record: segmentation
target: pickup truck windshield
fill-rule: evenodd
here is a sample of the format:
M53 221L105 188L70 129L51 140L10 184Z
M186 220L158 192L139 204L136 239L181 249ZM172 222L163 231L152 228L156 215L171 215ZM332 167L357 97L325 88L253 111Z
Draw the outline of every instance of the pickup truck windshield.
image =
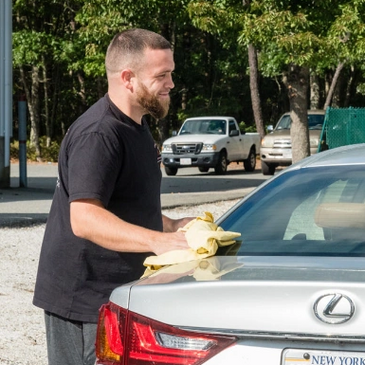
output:
M215 134L222 135L226 134L226 120L219 120L215 119L213 120L191 120L186 121L180 131L179 135L188 134Z
M308 116L308 126L310 130L317 130L315 129L321 130L324 122L324 114L311 114L309 115ZM285 129L289 130L291 125L291 119L289 115L284 115L279 122L276 128L276 130L281 130Z

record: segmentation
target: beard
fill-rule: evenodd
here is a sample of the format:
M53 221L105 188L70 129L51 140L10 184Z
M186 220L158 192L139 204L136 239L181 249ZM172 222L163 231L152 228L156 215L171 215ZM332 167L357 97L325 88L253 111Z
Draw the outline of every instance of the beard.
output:
M137 102L145 109L146 113L150 114L153 118L159 119L164 118L167 114L169 109L170 101L170 97L165 100L161 101L154 95L150 93L145 85L139 82L139 86L141 90L137 94Z

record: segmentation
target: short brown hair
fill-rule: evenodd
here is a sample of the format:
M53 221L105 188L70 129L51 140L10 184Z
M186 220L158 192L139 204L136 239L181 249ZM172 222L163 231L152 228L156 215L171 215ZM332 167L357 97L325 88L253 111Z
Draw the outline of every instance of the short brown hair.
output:
M108 47L105 60L105 66L108 73L114 73L119 71L126 67L137 68L141 61L144 50L148 48L151 49L171 49L171 44L162 36L154 32L144 29L134 28L119 33L115 35Z

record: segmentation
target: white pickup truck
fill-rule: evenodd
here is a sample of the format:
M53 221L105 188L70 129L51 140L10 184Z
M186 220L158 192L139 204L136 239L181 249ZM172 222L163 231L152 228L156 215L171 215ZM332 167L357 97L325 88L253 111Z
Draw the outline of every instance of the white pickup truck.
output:
M241 133L237 122L233 117L221 116L212 116L210 117L196 117L186 119L176 136L168 139L163 143L162 152L162 161L167 175L171 176L176 175L179 168L190 167L198 167L201 172L208 172L209 168L214 168L216 174L222 175L226 173L228 164L232 162L242 162L246 171L254 171L256 164L256 156L260 150L260 137L258 133Z

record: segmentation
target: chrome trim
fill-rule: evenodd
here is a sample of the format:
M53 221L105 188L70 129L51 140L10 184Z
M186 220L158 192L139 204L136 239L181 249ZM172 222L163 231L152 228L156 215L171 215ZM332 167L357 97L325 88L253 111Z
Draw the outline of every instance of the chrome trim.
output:
M233 336L244 339L277 340L304 341L326 342L337 343L354 343L365 344L365 336L330 335L322 334L312 334L308 333L306 334L292 333L270 332L247 331L211 328L199 328L195 327L175 326L179 329L194 332L205 333L215 335L220 335Z

